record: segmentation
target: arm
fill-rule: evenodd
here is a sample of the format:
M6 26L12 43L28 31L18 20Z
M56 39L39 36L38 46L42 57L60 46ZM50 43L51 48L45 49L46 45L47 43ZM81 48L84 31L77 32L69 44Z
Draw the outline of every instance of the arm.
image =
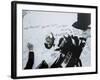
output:
M29 43L28 42L27 46L29 50L29 54L27 63L24 69L32 69L34 62L34 58L33 45Z

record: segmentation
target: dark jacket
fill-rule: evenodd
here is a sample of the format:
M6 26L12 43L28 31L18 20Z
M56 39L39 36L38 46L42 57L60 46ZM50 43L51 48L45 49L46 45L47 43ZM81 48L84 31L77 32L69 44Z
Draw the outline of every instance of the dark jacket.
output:
M29 55L27 63L24 69L32 69L34 62L34 52L29 52Z

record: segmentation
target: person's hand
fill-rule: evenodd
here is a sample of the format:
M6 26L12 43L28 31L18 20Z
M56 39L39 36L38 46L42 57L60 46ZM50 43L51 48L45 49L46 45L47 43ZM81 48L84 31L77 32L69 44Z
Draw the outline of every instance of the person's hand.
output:
M33 50L33 44L29 43L27 43L27 46L29 50Z

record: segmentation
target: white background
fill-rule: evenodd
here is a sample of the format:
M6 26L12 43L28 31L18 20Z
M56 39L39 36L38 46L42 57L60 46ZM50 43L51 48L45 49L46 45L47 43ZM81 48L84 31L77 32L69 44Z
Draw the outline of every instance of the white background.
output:
M11 80L10 76L11 70L11 65L10 67L11 63L11 10L10 12L11 8L11 0L1 0L0 3L0 80ZM42 2L57 3L72 4L90 5L94 5L100 7L100 0L30 0L33 1ZM98 74L86 75L69 76L58 77L54 77L42 78L42 80L56 80L54 79L63 80L99 80L100 78L100 68L98 71ZM100 22L98 25L98 31L99 33L97 34L100 34L99 28L100 24ZM41 78L35 78L37 79L33 79L36 80L41 80ZM98 41L100 41L100 36L98 38L99 40ZM98 16L98 19L100 19L100 16ZM98 67L100 67L100 64L98 64ZM99 56L97 57L100 57L100 55L100 54L97 55ZM33 80L31 79L25 79L28 80ZM100 58L99 58L98 62L99 60L100 62ZM99 13L97 14L100 14L100 10ZM99 52L97 53L99 53L100 51L99 49ZM100 44L99 42L97 43ZM23 0L25 1L27 0ZM97 21L99 22L99 20ZM98 46L99 47L100 45Z

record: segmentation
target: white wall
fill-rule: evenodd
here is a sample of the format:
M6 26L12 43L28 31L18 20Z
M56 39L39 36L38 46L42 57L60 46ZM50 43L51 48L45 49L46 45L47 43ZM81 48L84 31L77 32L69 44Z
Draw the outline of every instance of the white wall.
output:
M11 7L11 0L1 0L0 3L0 80L11 80L10 76L11 68L10 70L11 66L10 66L11 64L11 11L10 13ZM81 5L79 4L86 5L98 5L100 8L100 0L32 0L30 1L44 2L57 3L72 4L77 4ZM54 79L63 80L99 80L100 78L100 73L99 74L85 75L69 76L58 77L54 77L42 78L42 80L56 80ZM41 80L41 78L35 78L37 79L33 79L36 80ZM99 30L100 23L98 23L98 30ZM99 53L98 56L99 58L100 56L100 55ZM100 19L100 16L97 17ZM100 36L99 39L98 41L100 41ZM97 65L100 67L100 64ZM26 79L29 80L33 80L31 79ZM23 0L21 1L25 1L27 0ZM100 58L99 59L98 61L100 61ZM100 35L100 31L97 32L99 32ZM100 42L97 43L100 44ZM99 48L100 46L100 45L98 46ZM99 13L100 15L100 10ZM100 71L100 69L98 70Z

